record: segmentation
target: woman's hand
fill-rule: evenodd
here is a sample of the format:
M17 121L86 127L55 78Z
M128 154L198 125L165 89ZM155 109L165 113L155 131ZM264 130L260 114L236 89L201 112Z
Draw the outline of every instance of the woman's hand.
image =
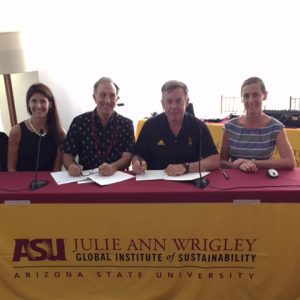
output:
M232 164L234 168L239 169L244 172L251 173L253 173L257 171L258 169L256 165L254 160L251 160L239 158L240 159L235 160Z

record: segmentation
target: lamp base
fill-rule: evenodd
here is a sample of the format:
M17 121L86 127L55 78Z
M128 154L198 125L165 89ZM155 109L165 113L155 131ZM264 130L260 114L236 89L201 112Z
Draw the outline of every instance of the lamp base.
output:
M35 190L43 187L47 185L50 182L47 180L38 180L36 179L32 181L30 186L31 188L31 190Z
M199 178L198 178L194 180L193 179L193 184L198 188L202 189L208 186L209 184L209 180L206 178L201 177Z

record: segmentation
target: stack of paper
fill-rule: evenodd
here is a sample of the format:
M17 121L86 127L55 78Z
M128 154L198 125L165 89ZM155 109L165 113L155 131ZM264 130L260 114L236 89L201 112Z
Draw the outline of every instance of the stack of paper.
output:
M74 182L81 183L87 183L94 182L100 185L107 185L127 180L134 177L133 175L119 171L115 172L112 176L102 176L98 173L99 172L95 173L96 168L95 170L90 170L84 171L84 174L90 174L88 175L84 175L76 177L70 176L67 171L54 172L50 173L58 185ZM177 176L168 176L164 170L147 170L144 174L136 176L136 181L159 180L184 181L191 181L200 177L199 172L189 173ZM206 176L210 172L201 172L202 177Z
M98 173L93 173L93 170L88 170L90 171L85 171L86 173L91 175L84 175L76 177L70 176L67 171L52 172L51 175L58 185L74 182L81 183L94 182L100 185L107 185L123 181L134 177L135 176L119 171L115 172L112 176L102 176Z
M176 176L170 176L166 174L164 170L146 170L144 174L139 175L135 176L137 181L154 180L162 180L181 181L191 181L200 177L200 176L199 172L187 173L182 175ZM201 172L202 177L206 176L210 172Z

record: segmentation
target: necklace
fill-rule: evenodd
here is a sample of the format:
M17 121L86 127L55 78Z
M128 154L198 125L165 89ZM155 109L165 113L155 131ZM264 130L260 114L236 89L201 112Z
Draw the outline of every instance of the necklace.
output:
M39 131L35 128L31 120L31 118L28 119L29 123L29 124L31 128L34 132L36 134L43 137L47 134L47 131L46 131L42 129ZM44 133L39 133L42 132Z
M96 111L97 110L94 110L91 115L91 121L92 125L93 137L98 156L102 162L106 162L105 161L110 155L117 141L118 130L117 121L117 117L115 113L114 112L112 123L113 121L113 126L111 139L108 145L104 147L103 143L97 135L96 124L95 118L97 118L98 117Z

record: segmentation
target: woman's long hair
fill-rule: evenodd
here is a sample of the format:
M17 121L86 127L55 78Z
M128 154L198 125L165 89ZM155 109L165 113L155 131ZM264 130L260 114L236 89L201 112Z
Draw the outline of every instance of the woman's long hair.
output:
M29 105L30 98L31 98L33 94L38 93L39 93L45 96L51 104L51 108L50 106L48 111L46 123L47 123L47 130L49 135L53 136L56 141L57 145L61 145L63 141L64 137L63 131L57 109L54 96L49 87L44 84L40 83L37 83L30 86L27 92L26 97L27 110L30 115L32 115Z

